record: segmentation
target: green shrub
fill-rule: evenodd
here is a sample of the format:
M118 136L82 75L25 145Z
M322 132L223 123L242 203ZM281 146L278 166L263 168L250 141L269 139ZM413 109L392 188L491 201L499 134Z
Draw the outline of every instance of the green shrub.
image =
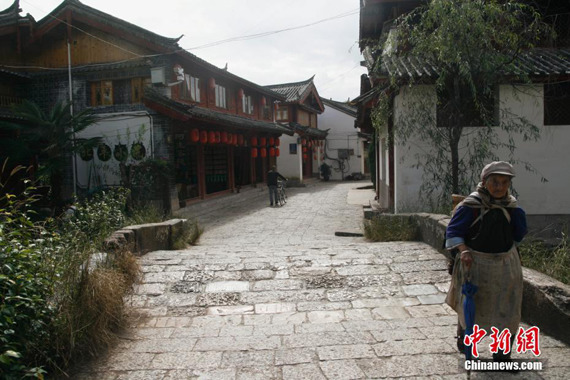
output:
M525 239L519 247L523 266L533 269L548 275L566 284L570 284L570 246L567 233L563 232L561 241L555 246L549 245L540 240L532 239Z
M72 358L96 354L109 345L113 339L115 330L120 327L123 319L123 298L141 276L138 262L128 251L105 256L98 253L104 239L114 230L124 225L126 219L124 214L127 192L119 189L99 194L91 199L77 203L75 213L71 216L39 223L33 221L31 205L35 199L29 192L34 189L30 187L19 197L7 194L0 199L0 298L0 367L0 378L17 379L27 376L42 378L46 372L52 374L66 369Z
M400 241L412 241L417 239L417 229L413 222L407 217L401 217L385 215L385 216L380 215L364 222L364 236L369 240L377 242Z

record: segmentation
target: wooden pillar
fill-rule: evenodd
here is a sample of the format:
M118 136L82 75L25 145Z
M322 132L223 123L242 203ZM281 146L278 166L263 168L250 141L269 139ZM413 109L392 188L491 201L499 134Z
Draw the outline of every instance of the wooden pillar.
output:
M256 158L252 158L251 155L251 148L249 153L250 165L250 172L251 184L254 185L256 184Z
M233 191L235 190L235 180L234 159L234 150L233 146L228 146L227 148L228 176L228 188Z
M205 171L205 160L204 145L199 145L197 150L198 176L198 180L199 198L204 199L206 194Z

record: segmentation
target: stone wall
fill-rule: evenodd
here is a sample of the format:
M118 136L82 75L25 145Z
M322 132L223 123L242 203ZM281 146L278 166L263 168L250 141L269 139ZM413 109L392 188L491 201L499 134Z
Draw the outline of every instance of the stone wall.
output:
M523 321L531 325L536 325L544 332L561 340L566 344L570 344L570 335L567 330L570 325L570 286L554 279L544 274L527 268L523 268L523 292L522 315ZM406 219L412 221L418 228L417 233L418 239L430 245L450 259L450 254L443 247L445 232L450 216L424 213L412 214L382 214L369 211L364 213L367 220L373 217Z

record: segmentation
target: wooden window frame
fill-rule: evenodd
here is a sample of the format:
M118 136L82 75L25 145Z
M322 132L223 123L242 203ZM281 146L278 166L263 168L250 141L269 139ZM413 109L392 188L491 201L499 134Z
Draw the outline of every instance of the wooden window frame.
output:
M226 87L223 86L218 84L215 84L215 103L216 107L226 109L228 108L227 103L227 92Z
M254 113L254 108L253 99L251 95L244 95L242 98L242 112L250 115Z

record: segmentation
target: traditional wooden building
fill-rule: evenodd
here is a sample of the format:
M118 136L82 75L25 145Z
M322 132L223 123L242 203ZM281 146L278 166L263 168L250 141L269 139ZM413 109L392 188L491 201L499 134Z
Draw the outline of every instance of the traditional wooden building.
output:
M325 110L313 80L314 76L304 81L266 86L266 88L284 96L285 100L276 102L276 121L289 127L295 134L289 137L283 137L283 149L278 160L280 172L289 177L295 177L301 180L318 175L318 169L324 158L324 141L328 133L318 128L318 116Z
M286 101L285 96L216 67L181 48L178 43L180 38L167 38L85 5L76 0L66 0L37 23L31 16L21 17L18 0L12 6L0 13L0 75L12 80L0 88L4 103L14 94L35 101L48 111L56 102L72 100L75 110L91 107L101 119L78 137L103 137L102 143L96 150L78 155L76 169L70 167L68 178L73 178L72 171L76 170L76 191L90 191L97 187L121 184L120 163L136 166L149 159L163 161L170 172L168 183L168 207L175 209L188 203L263 182L270 165L274 164L279 153L281 134L293 135L292 129L274 122L274 103Z

